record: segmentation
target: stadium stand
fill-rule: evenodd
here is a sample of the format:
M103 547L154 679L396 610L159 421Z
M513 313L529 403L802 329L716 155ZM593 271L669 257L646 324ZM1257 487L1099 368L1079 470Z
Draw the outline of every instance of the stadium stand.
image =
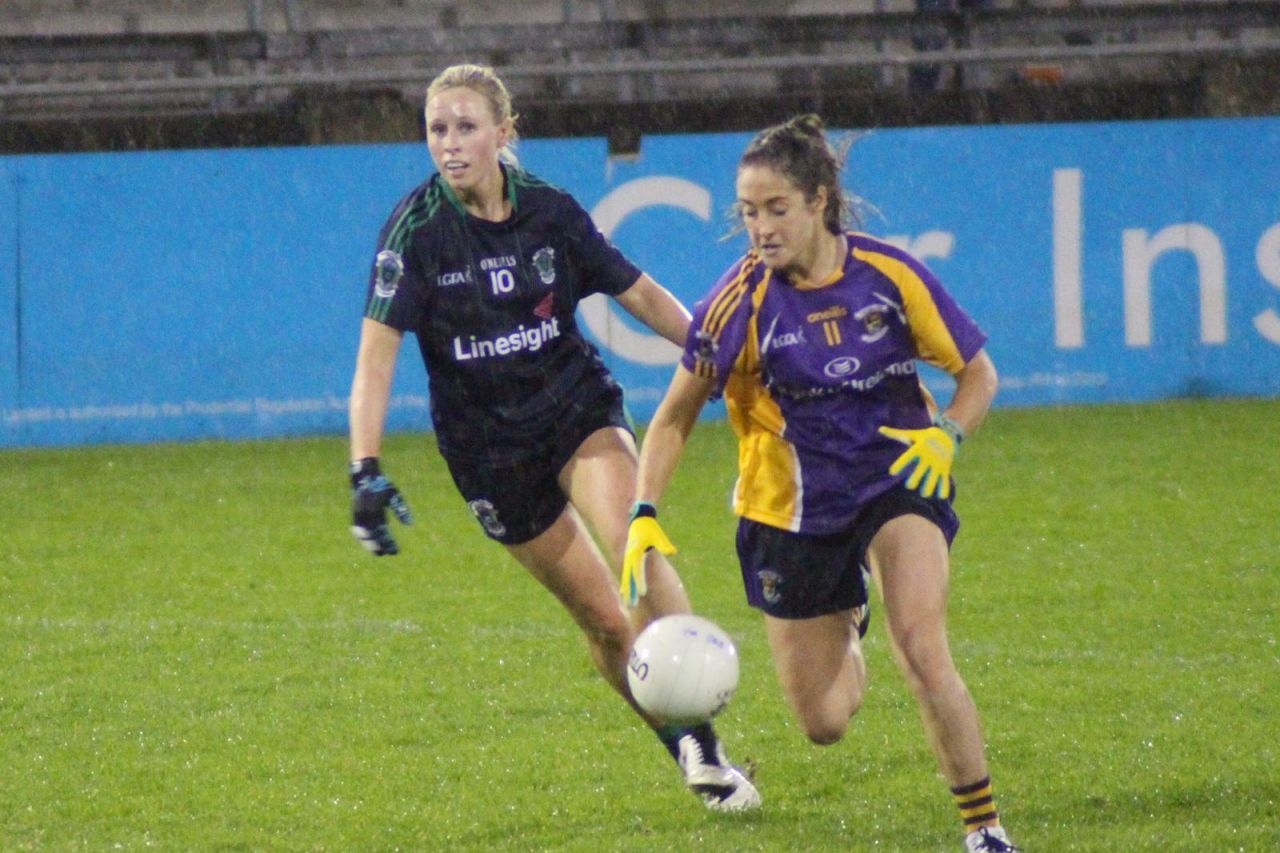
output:
M762 112L815 107L859 123L1085 118L1117 108L1156 115L1278 110L1276 87L1263 84L1280 70L1280 3L1275 0L994 0L980 3L938 0L919 10L915 0L780 0L776 2L647 0L212 0L8 0L0 5L0 146L11 151L74 145L51 126L140 120L240 125L247 143L258 142L273 122L285 142L400 138L413 130L391 118L419 100L424 84L442 66L464 60L497 66L526 114L543 134L611 131L622 143L635 132L758 124ZM938 69L926 91L913 84L912 68ZM1148 106L1135 104L1134 90L1147 93Z

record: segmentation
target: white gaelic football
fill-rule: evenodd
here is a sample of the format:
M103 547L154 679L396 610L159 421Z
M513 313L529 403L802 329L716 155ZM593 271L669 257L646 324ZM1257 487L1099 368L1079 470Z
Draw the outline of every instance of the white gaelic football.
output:
M646 627L635 642L628 667L628 681L634 698L644 710L668 722L689 724L707 721L724 709L736 691L739 675L739 660L735 644L720 627L708 619L690 614L679 614L660 618Z

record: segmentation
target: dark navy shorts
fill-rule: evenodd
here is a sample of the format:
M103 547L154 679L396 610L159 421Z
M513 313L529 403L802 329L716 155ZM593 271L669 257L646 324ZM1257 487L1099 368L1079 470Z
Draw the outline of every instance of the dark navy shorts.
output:
M950 545L960 525L949 501L926 498L899 485L864 507L844 530L828 534L803 534L784 530L744 518L740 520L737 535L737 548L748 604L771 616L786 619L811 618L858 607L867 602L868 592L863 575L867 548L880 527L897 516L915 514L936 523Z
M488 536L502 544L513 545L532 540L550 527L564 510L569 500L558 483L558 475L584 441L597 430L609 427L620 427L633 434L624 406L620 390L614 385L570 403L519 462L489 464L480 456L442 453L457 488Z

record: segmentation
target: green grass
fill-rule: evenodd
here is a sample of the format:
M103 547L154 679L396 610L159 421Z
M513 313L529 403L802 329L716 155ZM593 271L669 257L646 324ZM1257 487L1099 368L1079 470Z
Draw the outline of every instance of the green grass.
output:
M594 675L577 632L556 604L481 532L455 494L427 436L392 436L385 462L420 519L399 532L404 553L396 559L368 559L349 536L341 438L0 452L0 768L0 849L97 849L959 850L958 821L876 620L866 645L873 685L846 741L824 750L807 744L781 700L758 617L742 603L727 503L736 450L723 422L699 428L664 508L664 524L682 550L678 563L697 606L737 638L744 664L741 691L719 725L735 758L756 761L766 809L747 818L707 814L680 786L671 760ZM1280 648L1280 449L1280 400L1183 402L1127 407L997 410L958 461L962 530L956 546L950 628L956 656L983 713L1000 807L1014 834L1029 851L1280 849Z

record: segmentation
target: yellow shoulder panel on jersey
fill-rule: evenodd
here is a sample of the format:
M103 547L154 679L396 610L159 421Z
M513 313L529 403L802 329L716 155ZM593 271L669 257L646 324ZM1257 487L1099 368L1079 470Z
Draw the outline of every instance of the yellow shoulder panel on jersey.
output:
M897 258L878 252L854 248L854 257L880 271L898 288L903 301L903 307L921 359L953 374L963 369L964 360L925 283L910 266Z

